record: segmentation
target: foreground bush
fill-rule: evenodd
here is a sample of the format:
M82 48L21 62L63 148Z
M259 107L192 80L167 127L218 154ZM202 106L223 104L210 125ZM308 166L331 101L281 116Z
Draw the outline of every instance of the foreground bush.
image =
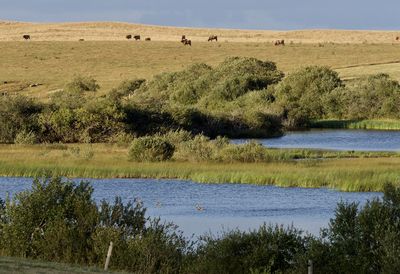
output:
M104 200L98 208L92 197L93 189L86 181L76 184L72 182L64 182L59 178L34 181L32 189L18 194L11 200L5 202L0 200L0 255L31 258L59 262L103 266L105 257L110 241L114 241L115 245L110 268L145 273L179 273L182 265L187 243L174 225L162 223L158 220L152 220L145 217L145 211L139 203L124 205L118 197L113 206Z
M213 273L217 274L230 273L285 273L292 268L295 261L296 256L306 251L305 239L302 236L302 232L293 228L276 227L263 225L257 230L249 232L234 231L228 232L218 238L211 236L204 237L199 247L197 257L192 270L195 273Z
M196 242L188 242L173 224L145 217L146 210L138 203L124 205L119 197L112 205L105 200L98 206L92 199L93 188L86 182L74 183L55 178L34 181L32 190L25 191L6 201L0 200L0 255L32 258L50 261L99 266L103 265L109 243L113 241L115 246L111 260L111 269L131 271L137 273L306 273L308 260L312 259L314 266L314 273L372 273L397 273L400 266L400 189L386 184L383 198L373 200L361 207L354 203L339 203L334 217L330 222L328 228L322 230L320 237L311 237L292 227L269 226L263 225L259 229L247 232L235 231L225 232L221 236L205 235Z
M133 161L139 161L137 162L147 161L151 162L158 161L163 161L171 159L175 151L175 147L169 142L162 137L157 135L155 136L150 136L142 137L134 139L129 150L129 159Z

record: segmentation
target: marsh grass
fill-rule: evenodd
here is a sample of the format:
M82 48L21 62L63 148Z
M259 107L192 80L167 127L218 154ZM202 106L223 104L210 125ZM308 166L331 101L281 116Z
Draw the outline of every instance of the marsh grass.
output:
M378 120L363 120L359 121L355 120L324 120L314 121L311 125L312 128L323 128L346 129L364 129L387 130L400 130L400 120L384 119Z
M50 175L64 176L74 178L158 178L191 180L202 183L235 183L269 185L274 185L286 187L326 187L346 191L381 191L386 181L399 186L400 170L400 159L399 154L386 152L345 152L302 150L268 150L278 160L265 163L230 163L173 161L154 163L136 163L128 160L128 149L114 145L104 144L95 144L90 146L94 156L89 159L78 157L61 157L66 150L63 146L36 145L30 146L0 145L0 176L15 176L32 177ZM83 151L88 144L70 145L79 147ZM296 155L297 160L292 158Z

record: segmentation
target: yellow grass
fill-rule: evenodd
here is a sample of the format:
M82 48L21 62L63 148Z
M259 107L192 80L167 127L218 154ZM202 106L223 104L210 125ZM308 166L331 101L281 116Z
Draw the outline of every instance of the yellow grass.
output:
M198 62L202 62L212 65L217 64L229 56L244 56L275 61L280 69L287 73L306 65L324 65L336 68L342 77L350 78L373 73L386 72L396 79L400 80L400 64L394 62L400 60L399 52L400 45L384 44L380 45L366 44L326 44L322 45L308 44L295 44L284 47L276 47L269 43L238 43L222 42L214 43L200 42L194 43L192 47L185 47L178 42L153 42L114 41L64 42L56 41L48 42L21 41L17 42L0 42L0 92L19 92L30 95L46 98L56 90L61 88L77 74L93 77L99 81L101 88L100 94L108 91L124 80L138 77L148 79L161 72L182 70L188 65ZM391 63L388 65L372 65L377 63ZM42 84L37 87L30 87L31 84Z
M254 30L191 28L184 28L157 26L111 22L64 23L48 23L46 24L0 21L0 41L17 41L21 40L23 34L30 34L35 41L76 41L82 38L86 40L109 41L124 40L127 34L139 34L145 37L150 37L154 40L159 41L177 41L184 34L193 41L203 41L213 34L219 36L220 41L239 42L270 42L279 39L284 39L288 42L303 43L326 43L330 42L339 43L392 43L399 34L397 31L368 31L346 30L306 30L284 31L260 30Z

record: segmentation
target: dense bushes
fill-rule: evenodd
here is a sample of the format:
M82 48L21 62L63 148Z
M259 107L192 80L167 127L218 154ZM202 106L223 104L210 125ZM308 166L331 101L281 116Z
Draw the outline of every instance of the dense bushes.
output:
M284 119L289 127L299 127L306 125L309 120L323 118L324 116L324 97L337 88L341 86L341 81L337 73L325 67L306 67L289 75L281 82L276 86L276 96L278 104L280 104L283 110Z
M77 184L70 182L63 182L58 178L34 181L32 190L19 193L14 199L4 202L0 201L0 255L32 258L50 261L73 263L102 266L110 241L114 241L115 245L111 266L114 269L137 271L141 273L178 273L183 265L182 261L188 245L185 240L172 224L165 224L156 219L152 220L145 217L145 212L140 203L124 205L118 197L112 206L104 200L98 208L92 198L93 190L88 183L84 182Z
M169 160L172 156L174 152L175 148L172 144L160 136L149 136L143 137L138 138L133 141L129 150L129 158L134 161L162 161Z
M38 117L42 110L43 106L33 100L26 97L20 96L4 96L0 98L0 143L10 143L14 142L15 138L19 134L30 132L38 132L39 128Z
M287 228L276 226L268 226L264 224L257 230L247 232L235 231L227 232L219 237L209 236L203 237L202 241L197 251L197 257L194 266L193 273L213 273L217 274L242 273L288 273L295 263L296 255L306 252L306 241L302 236L302 232L292 227Z
M292 227L271 226L263 225L258 229L246 232L236 230L225 232L219 236L204 235L195 242L186 240L172 223L162 223L157 219L150 219L145 216L146 211L138 202L124 205L119 197L113 204L103 201L98 207L92 198L93 190L87 182L75 183L62 181L58 178L34 181L32 190L23 192L6 201L0 200L0 255L32 258L51 261L100 266L102 267L110 241L114 241L114 248L111 260L111 269L131 271L137 273L306 273L308 260L313 260L314 273L397 273L400 265L400 190L391 185L386 185L383 198L370 201L362 207L354 203L339 203L334 217L327 228L322 229L319 237L308 235Z
M118 140L120 136L142 136L182 129L195 134L202 134L212 138L223 136L234 138L262 138L282 135L285 129L310 127L318 120L400 119L400 84L383 73L350 81L342 82L337 73L329 68L315 66L302 68L284 77L273 62L241 57L231 57L214 67L203 64L194 64L181 71L157 75L151 80L136 79L125 81L105 95L99 96L95 92L99 87L95 79L84 77L77 77L65 86L64 90L52 94L49 102L41 103L23 96L3 96L0 100L0 143L61 142L65 143L82 142L108 142Z

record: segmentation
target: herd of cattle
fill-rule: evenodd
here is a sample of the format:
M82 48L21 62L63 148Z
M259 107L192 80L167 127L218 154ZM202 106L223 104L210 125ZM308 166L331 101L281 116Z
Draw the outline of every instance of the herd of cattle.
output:
M187 35L182 35L181 42L183 45L187 45L191 46L192 44L191 40L187 39L186 36ZM139 35L134 35L128 34L127 36L126 34L126 39L130 40L133 39L136 41L140 41L141 40L141 36ZM276 40L274 43L275 46L285 46L285 40ZM218 42L218 36L216 35L210 35L208 39L209 42L215 41L214 40ZM31 40L31 36L26 34L22 36L24 40ZM396 36L395 40L400 42L400 36ZM151 41L151 38L146 36L145 41ZM82 38L78 40L81 41L85 41Z
M191 46L192 45L192 41L191 40L186 38L186 35L182 35L181 40L180 42L184 45L186 46L187 45ZM129 34L124 37L128 40L134 39L135 41L139 41L141 40L141 36L139 35L133 35ZM210 35L208 39L209 42L215 41L218 42L218 36L216 35ZM285 41L283 40L278 40L274 42L275 46L283 46L285 45ZM24 40L31 40L31 36L27 34L26 34L22 36ZM146 36L145 41L151 41L151 38ZM85 40L81 38L79 41L85 41ZM399 37L397 37L396 40L399 40Z

